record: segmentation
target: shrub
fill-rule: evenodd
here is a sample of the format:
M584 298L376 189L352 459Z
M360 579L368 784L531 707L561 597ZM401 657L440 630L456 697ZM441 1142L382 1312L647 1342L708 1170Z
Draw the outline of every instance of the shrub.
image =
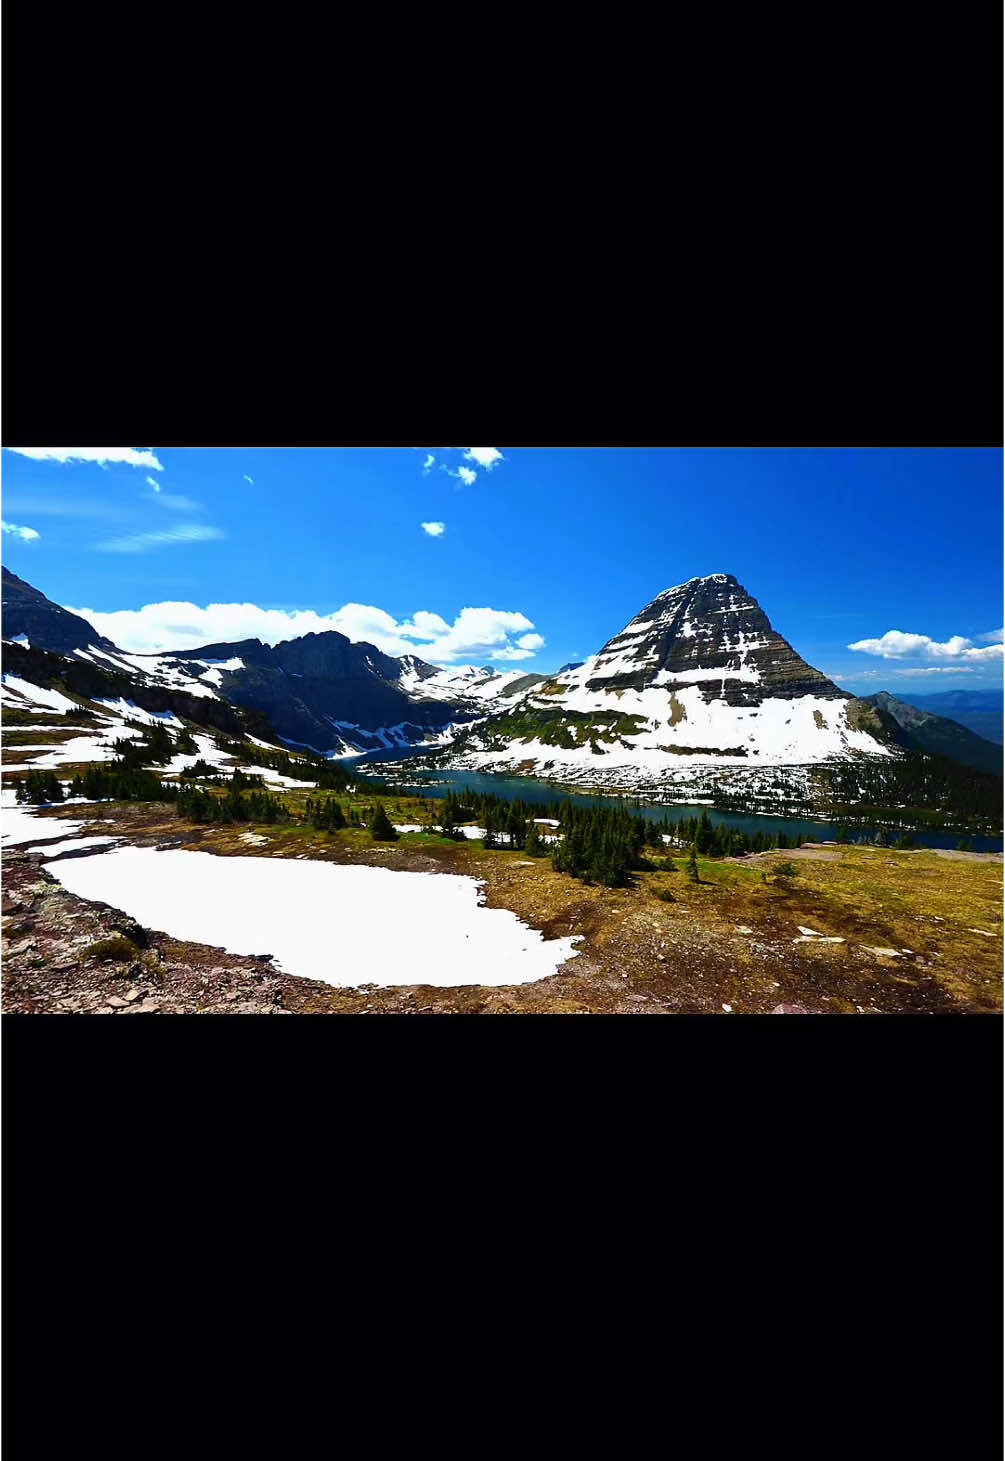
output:
M775 865L773 870L776 875L786 877L795 875L797 870L794 864L790 861L784 861Z
M674 895L670 889L666 887L660 887L653 890L655 897L664 902L671 902L675 901Z
M85 948L82 952L81 958L120 962L130 961L136 958L139 951L136 945L125 936L115 936L110 938L96 941Z

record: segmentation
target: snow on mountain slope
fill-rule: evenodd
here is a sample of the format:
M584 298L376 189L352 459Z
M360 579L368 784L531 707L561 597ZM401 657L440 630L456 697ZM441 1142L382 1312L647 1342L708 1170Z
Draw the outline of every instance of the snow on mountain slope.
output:
M0 689L0 703L14 709L21 709L33 714L46 714L53 710L63 712L77 708L75 702L54 689L34 684L15 675L4 672L2 676L2 689Z
M511 707L458 737L458 752L449 764L464 768L519 769L609 784L635 785L641 772L650 780L687 778L698 768L722 767L734 772L750 767L811 765L828 761L898 754L885 740L881 719L806 663L773 628L760 606L731 575L715 574L665 590L597 653L579 666L531 688Z
M182 691L200 697L220 698L212 684L206 684L214 672L211 661L182 661L170 655L139 655L117 650L112 652L90 645L86 650L78 648L73 651L74 656L102 667L108 667L144 684ZM219 670L240 667L242 663L239 659L216 663L214 684L219 684ZM194 663L198 668L193 672L188 666Z
M421 672L417 666L423 663L410 655L402 658L403 670L398 682L402 689L415 698L457 702L469 701L480 708L496 700L515 682L528 676L525 670L498 672L486 667L459 666L430 671L431 667L424 664Z

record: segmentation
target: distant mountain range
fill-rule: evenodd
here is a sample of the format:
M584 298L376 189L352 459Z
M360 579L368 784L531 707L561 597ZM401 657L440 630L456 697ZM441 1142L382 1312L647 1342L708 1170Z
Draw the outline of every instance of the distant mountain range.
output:
M998 691L971 691L956 690L926 695L903 694L900 698L907 703L937 716L948 717L973 731L978 735L999 745L1005 742L1005 710L1002 693Z
M334 756L423 745L438 745L451 765L624 787L675 784L682 776L757 772L763 795L779 784L775 768L803 768L810 783L814 766L893 763L908 750L948 756L966 766L1001 774L1001 750L962 724L884 692L859 700L804 661L772 625L760 605L731 574L691 579L658 595L598 653L551 676L473 666L437 668L410 654L397 658L331 630L267 646L258 638L154 655L123 652L87 623L3 568L4 703L17 708L27 686L51 687L127 716L131 706L233 735L256 736ZM976 691L921 698L941 702ZM986 704L960 714L993 714Z
M923 752L945 756L962 764L1000 776L1003 772L1003 747L984 738L953 719L940 716L898 699L886 691L868 697L868 702L890 714L904 732L903 745Z

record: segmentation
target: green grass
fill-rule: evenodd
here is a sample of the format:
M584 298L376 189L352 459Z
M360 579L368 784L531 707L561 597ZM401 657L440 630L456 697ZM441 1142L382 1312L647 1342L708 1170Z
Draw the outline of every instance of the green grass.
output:
M443 836L437 832L399 833L398 845L405 847L413 846L418 847L441 846L453 847L459 845L451 839Z

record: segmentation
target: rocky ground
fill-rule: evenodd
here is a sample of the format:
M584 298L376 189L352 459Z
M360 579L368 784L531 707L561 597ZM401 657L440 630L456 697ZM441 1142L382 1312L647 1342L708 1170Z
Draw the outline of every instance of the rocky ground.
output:
M373 987L362 967L353 988L339 988L281 972L264 949L259 957L238 956L141 928L119 911L69 895L41 866L42 852L29 846L3 849L3 1008L6 1013L632 1013L998 1013L1002 1007L1001 857L828 847L716 863L702 860L700 884L687 882L679 858L618 891L587 886L553 871L548 860L416 837L381 847L360 831L328 836L303 826L246 829L189 826L162 805L101 805L81 833L112 833L138 845L188 847L224 855L310 857L428 871L460 872L483 879L487 905L511 909L548 937L582 934L581 953L548 979L517 987ZM60 811L44 812L42 836L58 836ZM62 814L80 821L88 812L77 805Z

